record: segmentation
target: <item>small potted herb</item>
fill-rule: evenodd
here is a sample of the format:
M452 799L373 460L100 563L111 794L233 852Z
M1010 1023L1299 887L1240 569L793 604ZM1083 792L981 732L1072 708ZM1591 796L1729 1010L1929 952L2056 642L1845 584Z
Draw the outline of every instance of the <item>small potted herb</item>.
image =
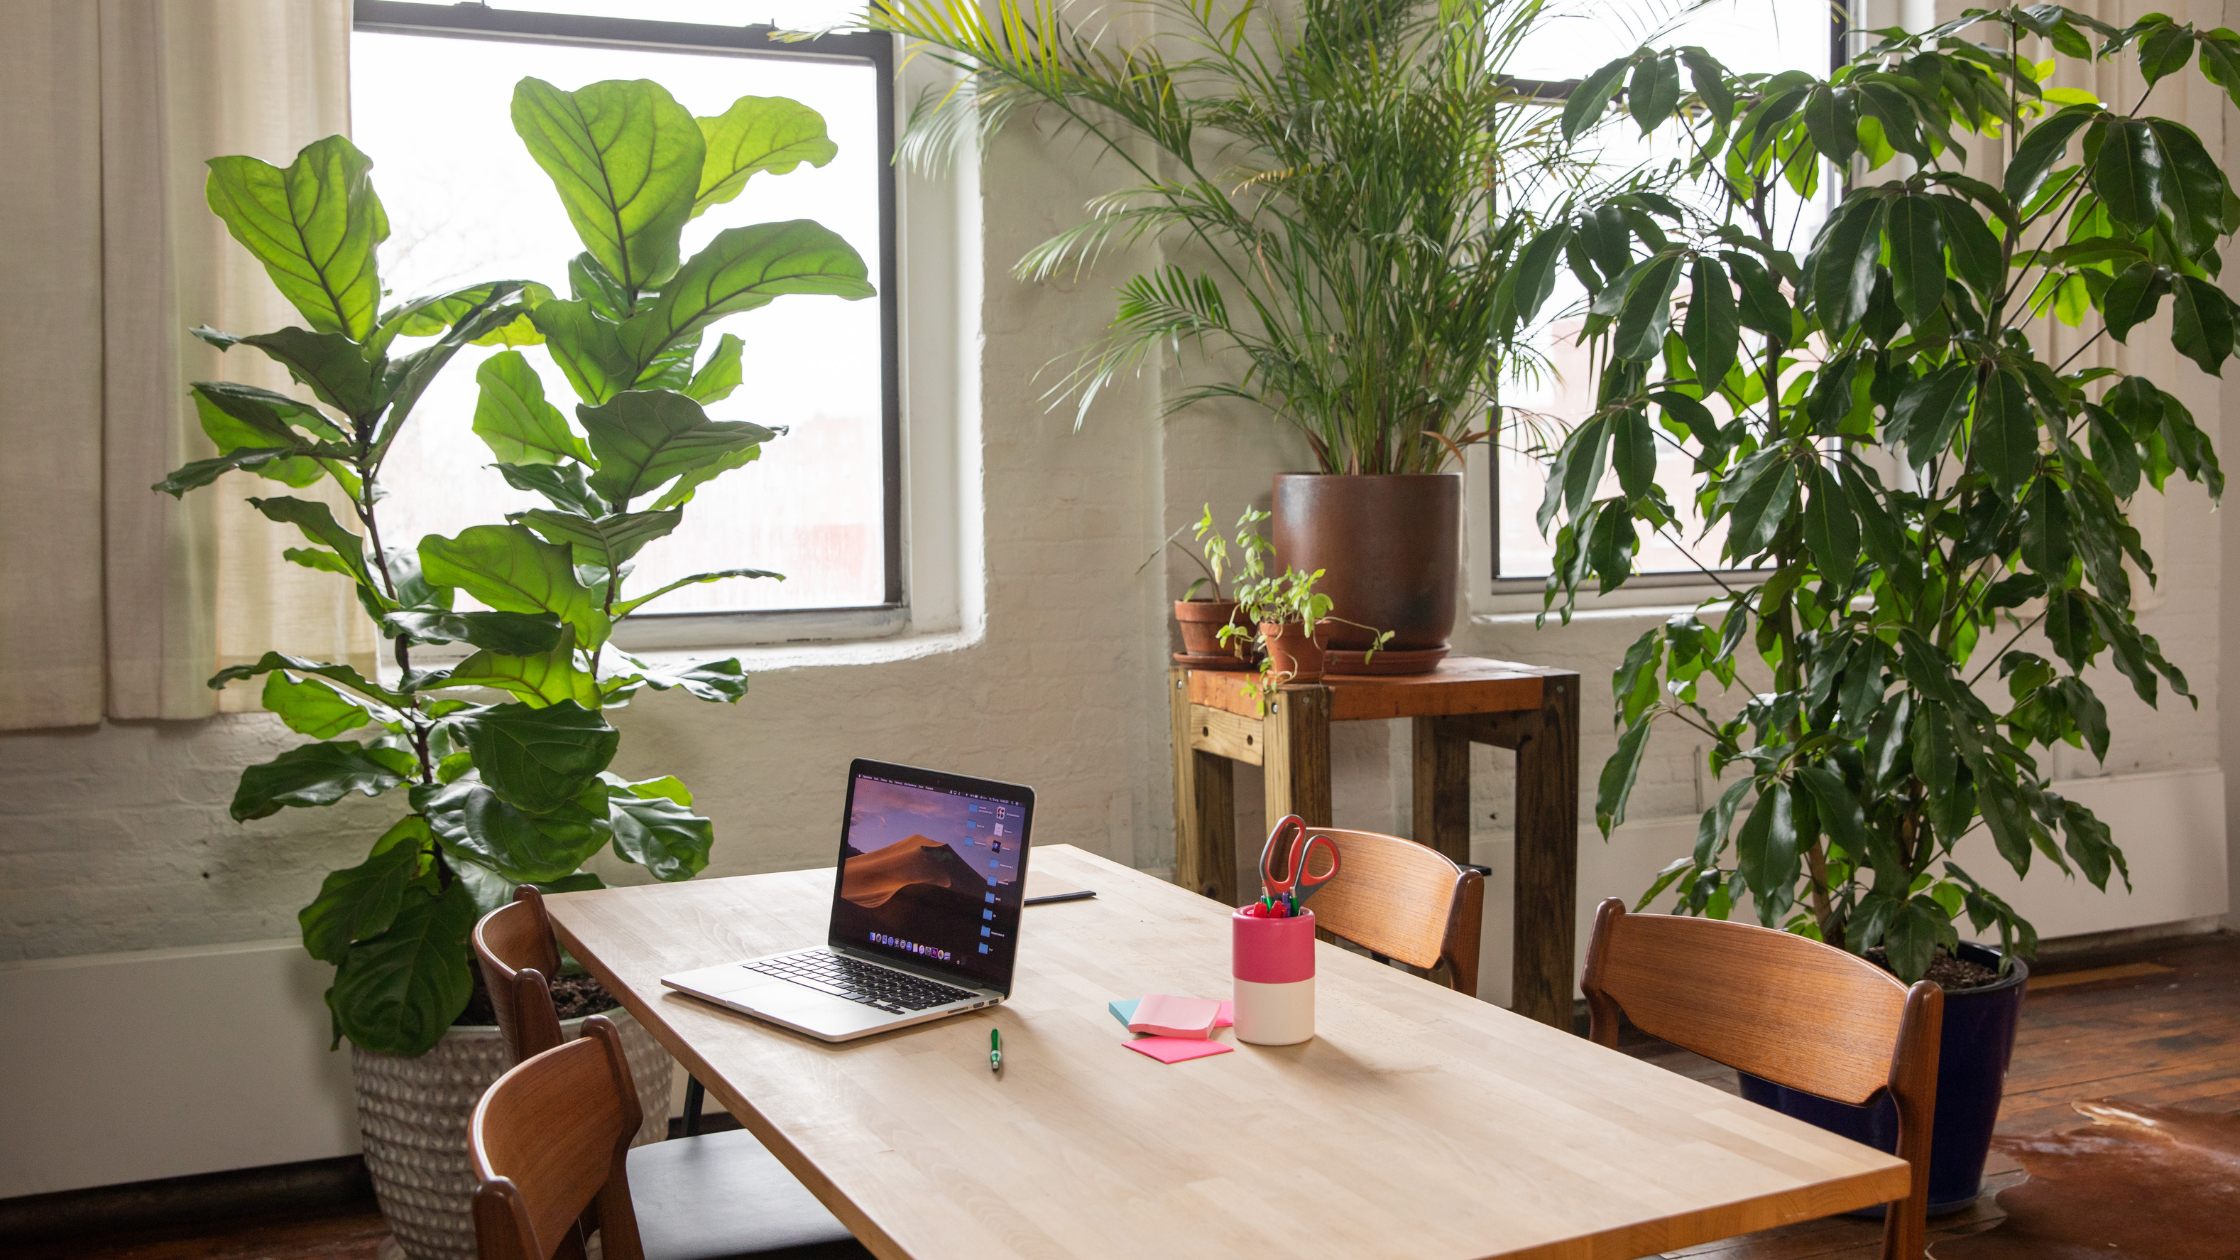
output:
M1177 662L1199 668L1242 669L1251 666L1252 654L1249 622L1239 619L1239 600L1223 596L1222 575L1230 563L1229 543L1216 530L1208 503L1199 521L1177 528L1142 566L1146 567L1169 546L1190 558L1202 572L1186 589L1183 598L1174 602L1174 616L1181 635L1183 651L1174 655ZM1195 552L1178 540L1185 529L1192 530L1198 548ZM1250 509L1239 523L1240 549L1243 532L1254 518ZM1224 637L1223 630L1233 626L1239 633ZM1268 544L1252 535L1264 547ZM1211 593L1201 598L1200 591Z
M1290 567L1271 573L1267 565L1275 550L1253 527L1270 514L1249 507L1239 519L1235 545L1240 567L1233 589L1239 608L1239 618L1221 626L1216 637L1223 646L1246 642L1256 634L1265 651L1262 662L1263 692L1285 683L1315 683L1323 678L1329 623L1342 623L1367 632L1372 640L1363 659L1369 659L1392 638L1392 634L1334 615L1332 597L1315 589L1325 571L1302 572ZM1210 510L1199 526L1210 533Z

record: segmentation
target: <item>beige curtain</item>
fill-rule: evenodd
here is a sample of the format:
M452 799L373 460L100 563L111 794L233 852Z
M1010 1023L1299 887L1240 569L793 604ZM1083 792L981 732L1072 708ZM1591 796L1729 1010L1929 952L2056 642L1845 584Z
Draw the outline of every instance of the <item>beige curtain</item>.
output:
M294 537L255 514L242 499L285 489L240 473L176 502L147 488L179 464L210 454L184 390L190 379L236 379L298 393L278 368L246 351L223 355L184 333L196 323L247 334L302 322L202 202L206 158L243 152L283 165L302 144L348 128L349 0L0 0L0 383L0 729L85 725L107 718L192 718L254 706L254 687L214 694L203 683L217 669L276 649L371 667L376 643L340 579L285 564L278 554Z

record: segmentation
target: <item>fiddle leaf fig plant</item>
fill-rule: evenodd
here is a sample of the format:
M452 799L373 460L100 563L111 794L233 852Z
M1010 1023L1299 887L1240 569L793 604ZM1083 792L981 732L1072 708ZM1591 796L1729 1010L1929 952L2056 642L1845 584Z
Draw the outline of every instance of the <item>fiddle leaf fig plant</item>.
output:
M1929 31L1892 31L1834 74L1734 75L1703 48L1633 50L1586 77L1564 112L1567 135L1598 126L1666 129L1685 154L1673 197L1590 206L1527 247L1560 252L1589 294L1582 337L1595 348L1597 407L1554 457L1541 522L1561 524L1547 599L1567 615L1581 585L1622 586L1643 532L1678 530L1677 494L1689 493L1731 568L1760 570L1635 641L1614 675L1620 746L1601 773L1596 812L1604 832L1623 820L1651 730L1676 723L1708 742L1712 771L1742 771L1702 818L1694 851L1668 865L1642 902L1676 888L1676 911L1724 917L1747 893L1761 921L1864 952L1877 946L1908 983L1959 941L1959 921L1999 934L2006 958L2034 953L2035 930L1975 874L1984 847L2020 875L2045 862L2100 886L2129 873L2105 821L2055 791L2037 750L2067 743L2105 760L2112 737L2094 666L2107 661L2149 706L2167 689L2199 703L2133 610L2137 583L2157 578L2126 505L2182 476L2218 497L2224 481L2208 436L2164 382L2094 361L2094 351L2165 342L2205 373L2218 374L2234 350L2235 306L2217 282L2223 244L2240 225L2240 199L2195 131L2149 110L2178 91L2190 65L2240 102L2240 36L2151 15L2124 29L2051 3L1969 11ZM1731 717L1713 716L1702 690L1732 687L1752 652L1771 676ZM1801 259L1785 248L1781 227L1826 186L1835 202ZM2068 67L2122 88L2116 100L2049 84ZM1658 484L1659 447L1688 456L1693 485ZM2087 332L2065 353L2048 352L2048 318Z
M633 556L675 530L700 487L754 460L779 429L707 414L743 383L739 336L703 345L712 324L790 294L871 297L865 261L839 236L807 219L726 228L692 258L680 257L685 222L738 196L753 175L827 163L836 152L814 110L782 98L743 97L718 118L697 118L652 81L599 82L571 93L531 78L516 87L512 117L587 248L567 265L568 297L531 281L488 281L383 308L376 250L389 232L366 157L339 135L310 144L284 169L241 155L212 160L207 200L309 325L249 336L194 330L222 350L244 345L282 364L316 402L229 382L196 382L192 397L218 455L183 466L155 488L178 496L238 469L294 489L332 481L345 508L283 494L249 500L263 515L304 535L286 559L348 580L394 661L394 675L275 653L213 677L211 687L263 677L263 705L311 741L243 772L230 810L237 821L393 792L404 812L358 865L330 874L300 918L306 950L338 968L326 997L337 1037L385 1054L416 1055L431 1047L470 1000L470 926L524 883L555 892L601 886L582 865L604 847L662 880L686 879L706 867L714 831L674 776L629 781L609 771L620 737L603 715L646 687L729 704L748 684L738 660L656 667L616 647L615 627L666 593L694 583L781 575L747 567L697 574L644 591L629 585ZM414 543L383 536L383 497L385 459L430 383L466 345L503 347L480 363L475 411L443 420L472 426L506 482L550 504ZM524 351L543 347L578 395L572 418L550 400ZM474 649L455 665L415 661L416 649L454 642Z

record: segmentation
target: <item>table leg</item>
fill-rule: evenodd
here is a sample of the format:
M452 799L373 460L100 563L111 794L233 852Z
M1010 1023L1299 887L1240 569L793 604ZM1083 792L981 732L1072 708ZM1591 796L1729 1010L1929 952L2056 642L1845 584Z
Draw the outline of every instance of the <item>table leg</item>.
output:
M1226 904L1235 905L1235 834L1233 765L1227 758L1192 748L1187 671L1178 667L1170 670L1170 732L1173 746L1176 861L1174 882Z
M1413 718L1413 810L1415 839L1461 865L1470 862L1470 737L1467 722L1451 717L1435 716Z
M1264 800L1268 826L1286 814L1297 814L1310 826L1332 826L1330 754L1330 690L1318 684L1283 687L1272 700L1264 723Z
M1550 675L1545 682L1537 727L1517 743L1515 897L1511 1010L1568 1031L1573 1027L1578 827L1578 675Z

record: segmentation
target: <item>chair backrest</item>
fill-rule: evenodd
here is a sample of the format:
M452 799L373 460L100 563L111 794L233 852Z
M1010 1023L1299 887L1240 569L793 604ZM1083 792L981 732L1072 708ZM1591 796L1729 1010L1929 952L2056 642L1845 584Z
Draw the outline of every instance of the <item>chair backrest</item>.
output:
M1310 827L1307 836L1328 836L1338 848L1341 870L1308 903L1320 928L1372 951L1427 970L1446 962L1454 989L1475 996L1477 991L1483 902L1483 876L1459 866L1435 850L1409 840L1378 833Z
M1943 992L1928 980L1906 987L1887 971L1842 950L1790 933L1720 920L1627 913L1622 902L1610 898L1599 908L1582 985L1590 1007L1590 1037L1604 1046L1616 1046L1620 1013L1647 1034L1781 1085L1853 1105L1865 1104L1887 1089L1899 1112L1898 1155L1912 1163L1913 1193L1886 1217L1885 1257L1910 1260L1922 1254Z
M627 1149L642 1117L617 1028L603 1016L586 1019L583 1037L530 1057L501 1076L479 1100L470 1122L470 1150L478 1182L472 1206L480 1260L550 1260L583 1255L579 1218L596 1202L603 1254L609 1260L644 1260L627 1180Z
M561 1044L561 1029L548 982L559 968L558 948L538 891L524 884L516 889L515 901L488 913L476 925L472 934L473 947L492 1001L500 1031L516 1064Z

